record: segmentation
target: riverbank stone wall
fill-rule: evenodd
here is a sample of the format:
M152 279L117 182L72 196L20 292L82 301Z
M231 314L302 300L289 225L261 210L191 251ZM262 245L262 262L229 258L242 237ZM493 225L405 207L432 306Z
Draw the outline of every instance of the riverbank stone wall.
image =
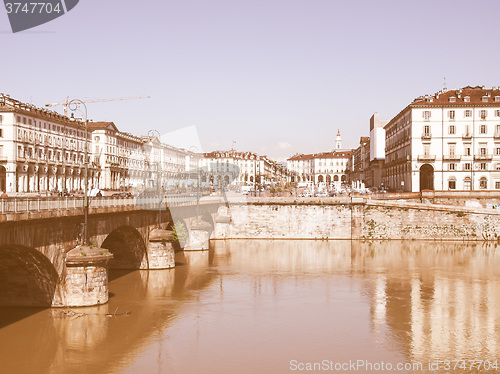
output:
M428 204L392 202L368 201L361 200L350 204L326 204L320 203L294 204L266 203L234 204L229 208L220 207L219 216L229 216L230 220L215 223L214 239L247 239L251 238L268 239L318 239L322 240L337 239L377 240L381 239L440 240L500 240L500 211Z

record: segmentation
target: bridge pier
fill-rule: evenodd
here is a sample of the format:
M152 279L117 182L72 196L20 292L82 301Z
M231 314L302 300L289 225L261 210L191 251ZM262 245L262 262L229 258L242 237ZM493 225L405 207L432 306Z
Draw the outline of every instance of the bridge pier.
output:
M187 243L184 248L184 251L188 251L209 250L209 243L211 227L209 223L201 221L195 223L188 229L189 237Z
M66 257L66 270L63 279L64 300L62 305L52 305L55 306L67 306L71 307L82 306L91 306L103 304L108 302L108 262L114 255L100 248L93 248L82 246L69 251Z
M147 248L148 263L149 265L148 269L166 269L175 267L175 250L172 241L172 230L153 229L149 235L149 244Z
M215 239L225 239L227 236L228 231L231 221L230 216L216 215L215 220L214 230L212 233L212 238Z

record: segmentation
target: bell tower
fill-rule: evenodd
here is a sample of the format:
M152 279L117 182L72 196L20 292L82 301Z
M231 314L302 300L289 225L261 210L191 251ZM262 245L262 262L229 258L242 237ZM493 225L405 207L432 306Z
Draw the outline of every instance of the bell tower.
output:
M337 150L341 149L341 139L340 130L338 130L338 131L335 142L335 149Z

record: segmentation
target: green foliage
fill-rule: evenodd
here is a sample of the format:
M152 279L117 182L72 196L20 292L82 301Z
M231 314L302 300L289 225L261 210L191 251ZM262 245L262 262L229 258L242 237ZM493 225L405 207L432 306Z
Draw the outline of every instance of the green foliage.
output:
M181 221L176 221L172 227L173 231L172 238L174 242L178 242L182 247L187 242L188 236L188 232L183 222Z

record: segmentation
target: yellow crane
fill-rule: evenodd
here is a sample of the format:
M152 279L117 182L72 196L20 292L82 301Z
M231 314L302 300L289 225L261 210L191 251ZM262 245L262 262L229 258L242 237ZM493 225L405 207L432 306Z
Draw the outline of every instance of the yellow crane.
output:
M113 101L130 100L141 99L150 98L150 96L138 96L134 97L125 97L117 98L101 99L97 99L81 100L82 102L87 103L106 102ZM68 96L63 102L59 103L49 103L44 105L47 107L58 106L62 105L63 107L63 113L66 117L67 116L67 112L69 101L70 101Z

